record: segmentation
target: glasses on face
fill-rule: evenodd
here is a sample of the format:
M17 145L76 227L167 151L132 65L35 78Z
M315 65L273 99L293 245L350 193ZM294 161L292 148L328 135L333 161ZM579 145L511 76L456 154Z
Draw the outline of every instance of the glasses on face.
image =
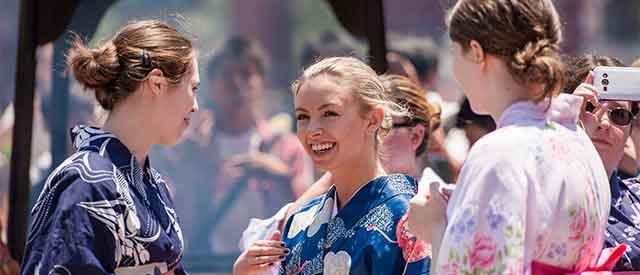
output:
M417 125L416 124L416 123L410 120L406 120L408 121L396 122L395 121L392 125L392 128L396 129L397 128L411 128Z
M622 107L615 107L614 109L606 109L609 120L613 123L619 126L627 126L632 122L634 117L632 113L628 110ZM587 102L585 105L585 111L595 115L597 111L597 107L591 102Z

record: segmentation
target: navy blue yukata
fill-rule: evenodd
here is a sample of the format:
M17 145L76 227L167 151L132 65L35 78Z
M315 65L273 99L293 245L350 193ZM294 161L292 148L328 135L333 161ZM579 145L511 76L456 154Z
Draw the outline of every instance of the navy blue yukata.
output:
M183 254L183 238L166 182L150 165L148 159L142 168L126 146L113 135L97 128L78 126L72 130L72 141L76 152L55 169L45 182L45 186L32 211L32 223L28 236L26 253L21 272L28 275L53 274L67 275L90 274L161 274L166 273L185 274L180 262Z

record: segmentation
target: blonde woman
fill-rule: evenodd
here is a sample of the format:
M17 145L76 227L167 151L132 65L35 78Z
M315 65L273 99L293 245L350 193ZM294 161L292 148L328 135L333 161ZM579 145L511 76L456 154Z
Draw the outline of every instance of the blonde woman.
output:
M404 232L400 222L407 209L407 202L415 194L417 187L414 178L400 174L388 175L382 165L378 151L386 134L391 130L393 123L392 116L406 116L407 112L385 96L384 85L372 69L357 59L346 57L335 57L322 60L306 69L293 86L298 138L317 167L330 172L332 186L327 193L309 202L289 218L283 230L282 240L291 251L282 263L281 274L426 274L429 266L428 249L424 246L413 245L413 239Z

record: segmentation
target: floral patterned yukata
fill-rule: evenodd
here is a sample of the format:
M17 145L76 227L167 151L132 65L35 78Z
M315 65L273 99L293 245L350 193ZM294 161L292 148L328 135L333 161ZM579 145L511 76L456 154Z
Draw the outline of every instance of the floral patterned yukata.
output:
M479 140L472 148L461 172L456 189L449 202L447 210L448 225L445 231L436 269L438 274L542 274L531 269L533 262L572 272L586 271L595 266L603 246L604 233L609 212L610 202L609 182L601 160L586 133L577 126L582 100L581 96L561 95L551 99L552 105L547 99L537 104L529 101L515 103L505 110L498 124L498 129Z
M323 274L329 275L390 274L428 274L430 259L430 246L409 234L405 225L408 200L415 195L417 187L415 180L407 176L396 174L377 178L369 182L358 190L345 206L338 211L336 201L336 190L333 186L326 194L311 201L290 217L283 231L283 240L291 252L281 265L280 274L290 275Z

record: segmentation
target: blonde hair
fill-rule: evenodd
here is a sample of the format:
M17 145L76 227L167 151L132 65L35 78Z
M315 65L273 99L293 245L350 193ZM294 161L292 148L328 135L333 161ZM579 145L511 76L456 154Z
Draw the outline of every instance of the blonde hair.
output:
M360 103L361 108L363 115L378 106L384 110L384 117L376 134L376 139L377 143L381 143L393 126L392 116L411 116L406 108L392 101L385 92L384 86L381 80L373 69L358 59L351 57L329 57L321 60L307 68L297 80L295 80L292 86L293 95L297 96L300 88L305 82L322 75L332 76L339 81L341 86L345 86L349 87Z

